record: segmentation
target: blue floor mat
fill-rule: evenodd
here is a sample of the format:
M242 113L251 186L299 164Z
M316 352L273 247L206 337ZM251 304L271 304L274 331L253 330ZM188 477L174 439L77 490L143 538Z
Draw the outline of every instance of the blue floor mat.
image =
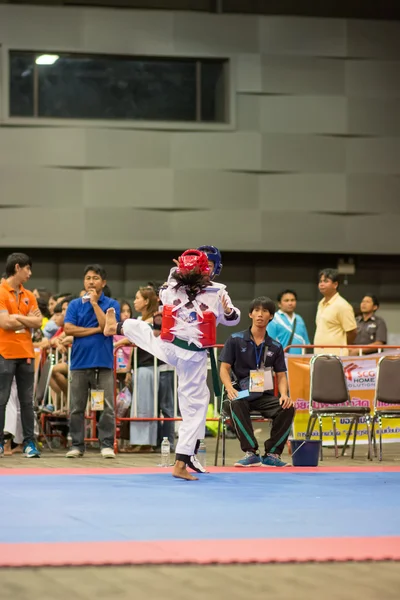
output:
M400 474L391 472L349 473L286 473L269 471L265 473L223 473L203 475L200 482L190 483L173 479L169 473L153 474L56 475L18 476L1 478L0 542L18 543L35 542L133 541L170 540L321 537L400 536Z

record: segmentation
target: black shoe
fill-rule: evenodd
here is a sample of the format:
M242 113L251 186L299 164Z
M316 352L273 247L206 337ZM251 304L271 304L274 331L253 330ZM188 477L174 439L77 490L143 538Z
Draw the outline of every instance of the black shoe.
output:
M189 459L187 466L192 470L198 473L207 473L207 471L201 464L198 459L196 455L192 455Z

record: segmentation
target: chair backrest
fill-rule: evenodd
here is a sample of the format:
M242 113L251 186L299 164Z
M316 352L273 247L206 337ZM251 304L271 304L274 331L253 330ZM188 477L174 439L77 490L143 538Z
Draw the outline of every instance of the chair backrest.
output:
M379 360L377 370L377 377L375 399L375 407L377 402L383 402L389 404L400 404L400 357L384 356Z
M335 404L349 403L349 394L345 375L342 362L338 356L320 354L322 355L316 355L311 359L310 368L310 406L315 402L326 404Z

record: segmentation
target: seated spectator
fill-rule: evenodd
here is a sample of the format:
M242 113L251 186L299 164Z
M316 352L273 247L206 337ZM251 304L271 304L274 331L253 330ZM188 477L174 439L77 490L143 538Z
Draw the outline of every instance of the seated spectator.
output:
M35 330L33 333L32 339L34 343L39 342L43 339L44 335L43 332L46 325L51 317L46 300L39 297L38 301L38 307L40 311L42 316L42 320L41 327Z
M55 306L63 301L67 297L72 297L72 295L68 293L57 294L52 296L49 301L49 311L52 316L54 311ZM43 330L43 336L48 339L54 336L58 328L57 324L55 323L52 317L45 326Z
M305 323L301 316L295 313L297 302L297 295L295 291L287 289L278 294L277 298L279 309L275 314L273 319L268 326L268 333L270 337L276 340L282 345L284 349L288 346L292 345L309 345L310 343ZM302 348L291 348L288 352L291 354L302 354Z
M51 297L52 296L50 291L45 288L36 288L33 290L33 294L39 302L39 298L40 299L44 300L46 304L48 304Z
M362 300L360 306L360 315L356 317L357 328L357 332L354 345L368 345L372 348L366 348L362 350L362 354L370 354L376 352L375 346L384 345L387 343L387 327L384 319L376 315L379 305L378 298L372 294L366 294ZM361 351L358 349L351 349L349 355L358 355Z
M245 456L234 465L238 467L267 466L284 467L288 465L280 458L291 429L294 416L294 402L289 398L285 359L282 346L267 334L266 329L275 312L275 304L268 297L258 297L251 303L249 313L252 324L250 328L229 337L219 357L221 380L226 389L227 399L224 403L224 410L231 418ZM255 436L250 416L253 411L259 413L264 417L272 420L271 436L264 444L264 455L260 458L257 440ZM274 396L272 370L276 373L279 397ZM238 391L244 392L244 397L238 397ZM232 382L231 371L234 378Z
M55 309L56 320L59 325L59 329L50 341L50 347L54 348L61 356L60 361L53 366L50 381L50 386L57 395L63 394L67 394L68 388L68 364L67 360L68 352L68 348L73 342L73 336L67 336L64 331L64 320L70 300L71 302L74 298L73 296L69 296L62 301ZM61 313L58 312L61 307Z

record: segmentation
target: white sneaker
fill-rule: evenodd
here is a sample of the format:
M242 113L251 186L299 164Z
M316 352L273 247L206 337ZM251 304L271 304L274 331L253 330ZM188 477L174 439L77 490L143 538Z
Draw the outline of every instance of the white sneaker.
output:
M208 473L208 472L201 464L198 459L196 455L191 455L187 466L194 471L198 473Z
M83 452L81 451L77 448L71 448L67 453L65 456L67 458L76 458L83 457Z
M108 459L116 459L115 454L112 448L106 447L101 449L101 454L103 458Z

